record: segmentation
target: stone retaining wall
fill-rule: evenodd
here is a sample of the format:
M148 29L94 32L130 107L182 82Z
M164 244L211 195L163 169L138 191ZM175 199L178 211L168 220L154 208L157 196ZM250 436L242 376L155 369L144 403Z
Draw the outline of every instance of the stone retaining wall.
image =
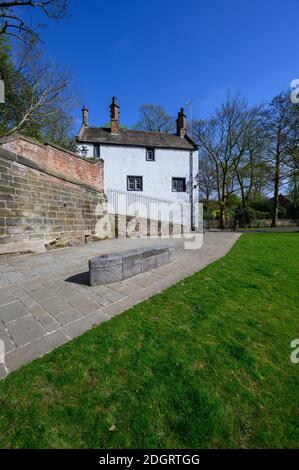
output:
M59 175L53 171L46 171L45 167L32 159L9 152L0 147L0 254L16 252L40 252L51 246L64 246L68 244L84 243L88 239L92 239L96 232L96 223L101 217L105 197L102 190L96 190L86 184L71 182L68 176Z

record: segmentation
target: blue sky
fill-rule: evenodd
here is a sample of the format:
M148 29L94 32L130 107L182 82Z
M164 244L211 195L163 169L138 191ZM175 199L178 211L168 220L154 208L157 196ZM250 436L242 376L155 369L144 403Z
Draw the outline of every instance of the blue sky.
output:
M288 87L292 79L299 77L298 32L299 0L115 0L111 2L100 0L70 0L71 16L57 24L52 22L42 34L45 43L44 50L47 57L67 66L73 75L75 83L79 90L82 103L87 105L90 111L90 124L101 125L108 121L109 113L108 108L112 95L118 96L121 109L121 121L129 126L138 120L138 107L145 103L161 104L172 116L191 98L197 98L193 109L194 117L207 117L227 94L228 90L232 93L239 93L251 103L270 100L275 94ZM79 108L75 117L81 119L81 112Z

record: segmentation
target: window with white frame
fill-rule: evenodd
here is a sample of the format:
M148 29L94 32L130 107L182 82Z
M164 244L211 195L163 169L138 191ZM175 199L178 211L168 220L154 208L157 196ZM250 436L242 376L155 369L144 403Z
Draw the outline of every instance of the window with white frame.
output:
M143 191L143 177L141 176L127 176L127 190L130 191Z
M186 192L186 178L177 177L173 177L172 180L172 191L175 192Z
M155 161L155 149L151 147L150 147L146 149L146 160L149 161Z

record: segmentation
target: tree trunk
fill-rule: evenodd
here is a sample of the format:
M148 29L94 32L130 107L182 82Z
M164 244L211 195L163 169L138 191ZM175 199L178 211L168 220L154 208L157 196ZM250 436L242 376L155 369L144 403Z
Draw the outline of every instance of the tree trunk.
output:
M296 171L293 176L293 185L294 185L292 197L292 202L294 207L296 208L298 207L299 199L299 188L297 176Z
M241 191L242 207L244 209L246 209L247 205L247 203L243 187L241 187Z
M273 215L271 225L271 227L277 227L278 218L279 200L279 196L280 176L280 156L279 152L277 152L276 159L275 172L274 187L273 208Z
M206 226L207 230L210 230L210 203L209 196L207 196L207 228Z
M236 171L236 174L237 178L240 188L241 195L242 207L244 209L246 208L247 204L245 193L243 181L241 176L240 178L240 175L238 171Z
M220 229L223 230L224 230L225 226L225 205L223 201L220 201L219 205L220 209Z
M222 192L222 196L220 202L220 226L221 230L224 230L226 225L225 217L225 213L227 198L227 185L226 174L223 175Z

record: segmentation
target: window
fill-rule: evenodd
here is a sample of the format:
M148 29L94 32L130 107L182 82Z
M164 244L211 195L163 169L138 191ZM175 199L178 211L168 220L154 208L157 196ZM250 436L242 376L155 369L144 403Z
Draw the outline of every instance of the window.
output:
M142 176L127 176L127 190L130 191L143 191L143 180Z
M99 158L100 156L100 146L99 144L95 144L94 147L94 157Z
M147 148L146 151L146 160L149 161L155 161L155 149L153 148Z
M175 192L186 192L186 179L184 178L179 178L173 177L172 180L172 191Z

